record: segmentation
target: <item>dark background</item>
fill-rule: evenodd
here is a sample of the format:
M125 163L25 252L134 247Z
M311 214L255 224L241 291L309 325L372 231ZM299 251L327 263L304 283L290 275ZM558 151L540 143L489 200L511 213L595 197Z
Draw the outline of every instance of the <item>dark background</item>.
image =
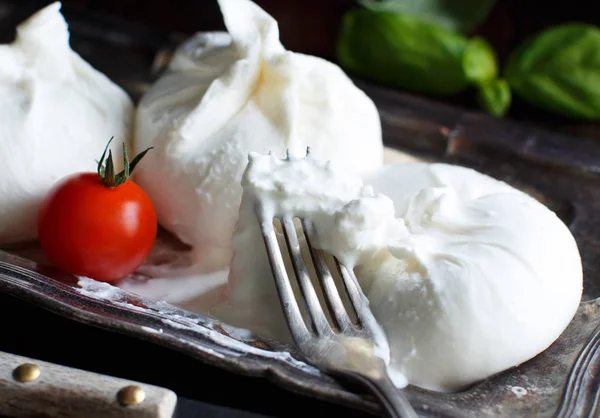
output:
M594 0L549 1L545 0L498 0L488 18L473 32L487 38L494 46L502 60L520 42L529 36L549 26L570 21L580 21L600 25L600 5ZM339 19L344 12L357 5L354 0L256 0L255 2L272 15L279 23L282 42L287 49L333 59ZM139 22L169 31L191 34L197 31L224 29L222 20L216 0L62 0L63 5L73 10L95 13L104 13L118 16L133 22ZM27 8L23 3L31 3L30 12L34 11L40 5L51 3L51 1L39 1L13 0L0 3L19 5L23 11L21 18L27 17Z
M515 45L526 37L551 25L574 20L596 24L600 23L600 18L598 2L594 0L549 1L539 0L497 0L493 11L476 32L487 38L496 48L501 58L505 57ZM352 0L256 0L254 1L271 14L279 23L282 42L288 49L330 58L334 57L334 48L339 18L348 9L355 6L356 2ZM133 21L138 21L166 29L190 33L200 30L223 29L222 19L215 0L66 0L62 3L79 10L97 11L119 15Z
M149 27L171 34L181 39L197 31L225 29L216 0L63 0L63 9L70 23L69 15L109 17L122 20L125 24ZM496 0L495 6L485 21L473 31L471 35L481 35L491 42L497 52L501 64L518 45L530 36L552 25L575 21L600 25L600 2L593 0L550 1L544 0ZM340 18L345 11L358 5L355 0L255 0L278 21L283 45L290 50L316 55L335 61L335 46ZM599 124L572 120L551 114L533 107L514 96L508 118L529 122L551 129L575 135L600 138ZM0 19L8 14L7 24L0 28L0 38L5 41L16 24L44 5L53 2L46 0L0 0ZM451 98L439 99L464 108L478 109L473 90Z

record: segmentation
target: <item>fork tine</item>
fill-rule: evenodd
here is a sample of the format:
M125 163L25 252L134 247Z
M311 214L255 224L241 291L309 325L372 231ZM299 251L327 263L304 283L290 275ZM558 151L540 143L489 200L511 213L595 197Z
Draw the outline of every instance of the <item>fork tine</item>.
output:
M321 285L324 291L326 303L333 315L333 318L340 330L345 330L352 326L351 321L344 306L329 269L325 261L325 255L322 251L315 248L311 243L311 237L313 237L314 229L312 222L303 218L302 222L307 242L313 262L315 266Z
M306 303L307 308L316 332L320 335L333 332L329 324L319 301L302 256L295 226L292 218L287 216L282 219L282 223L287 246L298 282L299 282L302 295Z
M359 326L364 324L364 297L361 290L358 287L358 282L354 273L351 269L348 269L337 260L337 258L334 258L337 267L349 297L353 309L357 317Z
M266 248L269 261L273 274L284 314L294 341L299 345L303 341L310 339L310 333L307 328L301 313L288 277L273 225L273 219L265 220L264 217L259 215L259 220L261 224L261 230Z

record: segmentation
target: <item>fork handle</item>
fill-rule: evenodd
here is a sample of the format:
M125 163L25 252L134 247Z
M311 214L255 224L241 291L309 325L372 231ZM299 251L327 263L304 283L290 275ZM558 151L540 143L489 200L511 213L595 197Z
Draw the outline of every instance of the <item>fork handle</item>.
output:
M356 377L371 390L388 412L389 417L394 418L418 418L418 415L402 391L397 389L392 382L386 372L380 378L370 378L360 375Z

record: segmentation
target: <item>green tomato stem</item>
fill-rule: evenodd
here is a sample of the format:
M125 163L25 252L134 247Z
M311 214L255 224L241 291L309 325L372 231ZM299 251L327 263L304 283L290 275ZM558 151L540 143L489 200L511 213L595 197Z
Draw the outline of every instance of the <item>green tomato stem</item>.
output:
M101 182L105 187L112 188L117 187L127 182L134 169L149 150L153 149L153 147L148 148L137 155L130 162L125 143L122 144L123 150L124 168L120 173L115 174L112 152L109 147L114 137L111 137L107 144L99 162L98 163L97 171ZM106 155L108 150L108 158Z

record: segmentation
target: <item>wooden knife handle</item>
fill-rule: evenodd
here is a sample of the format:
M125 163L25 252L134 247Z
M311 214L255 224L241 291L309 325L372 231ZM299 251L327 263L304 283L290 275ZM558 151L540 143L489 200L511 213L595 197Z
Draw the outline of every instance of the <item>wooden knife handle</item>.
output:
M177 399L174 392L164 388L72 368L6 353L0 351L0 416L13 417L78 418L172 418Z

